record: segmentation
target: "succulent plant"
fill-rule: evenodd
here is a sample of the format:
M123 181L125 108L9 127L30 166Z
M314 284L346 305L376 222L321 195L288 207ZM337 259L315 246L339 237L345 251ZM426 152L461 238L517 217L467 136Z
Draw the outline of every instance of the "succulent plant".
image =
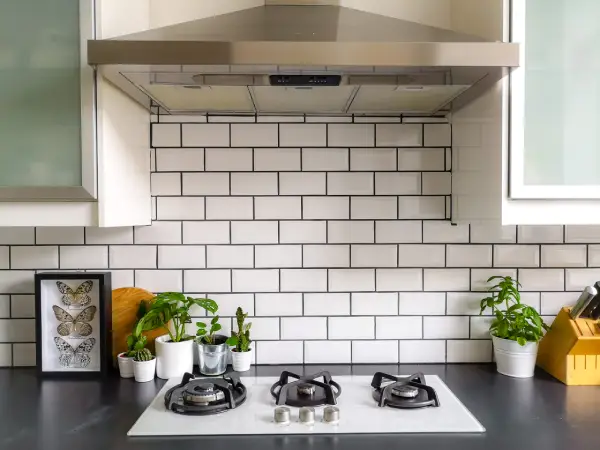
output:
M231 346L235 347L235 351L240 352L248 352L251 343L250 334L250 330L253 323L245 323L245 319L247 318L248 314L243 312L242 308L238 307L236 311L236 316L238 331L232 331L232 336L227 340L227 344Z
M149 349L145 348L136 351L134 356L134 360L139 362L146 361L151 361L154 357Z

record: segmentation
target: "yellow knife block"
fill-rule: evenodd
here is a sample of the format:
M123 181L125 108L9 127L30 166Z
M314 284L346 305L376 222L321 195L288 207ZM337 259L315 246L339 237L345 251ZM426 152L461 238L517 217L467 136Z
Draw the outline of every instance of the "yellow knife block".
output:
M571 319L569 314L570 308L561 309L549 330L540 343L537 360L537 365L553 376L567 385L600 385L600 326L598 321L587 319Z

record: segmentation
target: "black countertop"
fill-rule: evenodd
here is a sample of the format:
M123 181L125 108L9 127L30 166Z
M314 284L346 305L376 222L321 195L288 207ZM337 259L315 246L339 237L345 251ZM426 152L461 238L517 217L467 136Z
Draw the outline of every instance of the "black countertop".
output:
M122 380L115 376L105 381L76 381L38 380L33 369L0 369L0 449L88 450L97 449L109 450L202 449L218 450L325 449L363 450L368 449L414 449L425 450L442 448L446 450L566 449L575 450L597 448L600 437L600 387L567 387L544 373L537 373L533 379L513 379L497 374L494 365L451 365L267 366L253 368L248 375L277 376L283 368L298 373L311 373L321 370L329 370L335 375L371 375L376 371L407 374L419 371L440 376L465 405L488 430L483 434L427 434L299 436L265 436L154 438L127 438L126 433L163 385L162 380L146 383L136 383L132 380Z

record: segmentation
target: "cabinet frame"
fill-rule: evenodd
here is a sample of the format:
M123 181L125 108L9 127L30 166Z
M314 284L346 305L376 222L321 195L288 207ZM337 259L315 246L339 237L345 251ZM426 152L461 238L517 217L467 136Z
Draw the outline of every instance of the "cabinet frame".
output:
M0 201L96 201L98 194L97 165L97 127L96 74L94 69L87 64L87 40L96 38L97 31L96 16L97 0L79 0L79 8L80 18L79 22L80 36L81 130L82 182L80 186L8 186L0 187Z

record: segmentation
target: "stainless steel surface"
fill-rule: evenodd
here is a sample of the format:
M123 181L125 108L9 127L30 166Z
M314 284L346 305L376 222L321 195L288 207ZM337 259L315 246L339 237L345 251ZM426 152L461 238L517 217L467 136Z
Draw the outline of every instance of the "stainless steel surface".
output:
M302 383L304 384L299 384L297 387L297 393L301 395L305 395L309 396L314 394L316 389L315 386L307 383Z
M580 314L580 318L594 318L594 311L598 308L600 308L600 281L597 281L594 286L594 288L597 292L595 296L591 299L583 310Z
M340 418L340 411L338 407L332 406L328 406L324 408L323 413L323 420L324 422L334 424L339 422Z
M417 397L419 391L418 388L411 386L405 385L407 386L399 386L395 388L392 388L392 395L399 397L406 398L413 398Z
M232 13L171 26L108 40L88 41L88 63L101 66L101 74L148 108L148 95L169 112L278 113L376 114L402 112L425 114L435 113L452 101L455 109L464 103L455 98L464 92L470 92L469 99L480 95L483 88L502 78L507 68L519 66L519 44L483 41L479 38L446 30L338 6L290 6L266 5ZM265 76L278 73L295 74L330 73L344 75L343 87L319 87L308 100L297 99L297 105L290 108L290 99L283 94L294 94L294 89L281 90L281 86L268 87L270 97L262 100L256 86L266 86ZM363 86L388 86L392 88L365 93L364 98L380 98L381 105L371 103L361 108L360 101ZM213 102L224 95L217 86L243 86L248 88L232 94L231 101L217 105ZM183 86L201 87L194 94L197 99L187 100L190 90L182 90ZM435 83L425 80L432 71L442 80ZM395 76L405 73L421 81L408 81ZM358 75L378 75L370 80L352 80ZM418 97L426 99L425 106L416 109ZM339 97L323 101L323 93ZM430 86L428 90L416 91L417 86ZM381 81L386 74L397 79ZM406 86L413 86L412 92L402 92ZM394 96L396 101L383 101ZM336 101L334 110L328 105Z
M311 407L301 407L299 413L299 422L307 425L310 425L314 424L315 420L315 409Z
M283 425L287 425L290 424L291 420L291 411L289 407L281 406L274 409L274 419L275 423Z
M583 312L588 306L592 300L598 293L597 289L592 286L588 286L584 288L584 289L576 303L572 308L570 312L571 319L576 319L580 317Z
M199 385L192 391L187 390L183 392L183 397L185 402L191 403L199 405L206 405L211 402L215 402L224 399L225 397L223 392L219 390L215 390L213 383L204 383L206 384Z
M229 348L226 343L215 345L209 345L201 343L201 338L197 338L195 345L198 356L199 369L201 374L210 376L219 375L225 373L227 366Z

